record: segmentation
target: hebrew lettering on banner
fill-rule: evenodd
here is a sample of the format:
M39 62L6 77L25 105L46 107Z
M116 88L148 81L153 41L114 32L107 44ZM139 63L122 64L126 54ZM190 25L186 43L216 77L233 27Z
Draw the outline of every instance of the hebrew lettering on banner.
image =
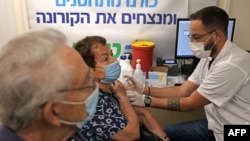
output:
M170 57L173 56L175 40L175 30L177 18L182 18L187 17L188 9L187 11L188 4L187 0L182 1L174 0L170 1L160 0L52 0L48 1L40 0L26 0L27 9L28 13L29 25L30 28L47 27L51 27L56 28L64 32L69 37L69 45L73 46L76 41L86 36L95 35L103 36L107 39L108 45L113 50L114 57L119 58L120 55L125 52L131 52L131 48L130 44L136 40L147 40L155 42L156 46L154 50L155 57L166 56Z

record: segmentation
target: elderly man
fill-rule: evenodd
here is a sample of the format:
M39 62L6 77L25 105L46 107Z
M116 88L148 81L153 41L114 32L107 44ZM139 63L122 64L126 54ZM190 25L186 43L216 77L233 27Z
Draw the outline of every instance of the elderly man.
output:
M65 36L59 31L52 29L42 29L44 30L31 31L13 39L3 47L1 48L0 59L0 90L0 117L2 124L0 127L0 141L66 141L77 129L82 127L90 118L96 110L99 90L94 78L90 75L88 67L82 59L78 52L66 45ZM78 140L84 140L80 135Z

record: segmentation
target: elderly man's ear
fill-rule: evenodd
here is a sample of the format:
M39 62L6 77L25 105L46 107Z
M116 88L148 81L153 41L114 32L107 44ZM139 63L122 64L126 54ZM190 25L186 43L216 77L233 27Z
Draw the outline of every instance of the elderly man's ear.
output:
M59 127L57 126L61 126L62 123L61 123L60 119L54 110L55 110L53 106L54 103L50 101L51 102L47 102L43 108L42 110L42 114L43 118L45 121L46 122L51 125L54 126Z
M97 79L99 80L105 78L105 73L103 69L90 69L90 73Z

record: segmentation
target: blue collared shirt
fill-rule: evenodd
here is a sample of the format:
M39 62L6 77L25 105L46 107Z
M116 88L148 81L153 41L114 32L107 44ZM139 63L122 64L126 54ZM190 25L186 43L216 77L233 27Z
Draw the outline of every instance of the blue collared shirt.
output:
M0 125L0 141L25 141L15 133L16 132L11 129L3 125ZM82 136L77 133L78 134L74 134L74 136L73 136L69 139L67 140L70 141L85 141L85 140Z
M16 132L11 129L3 125L0 125L0 141L25 141L15 133Z

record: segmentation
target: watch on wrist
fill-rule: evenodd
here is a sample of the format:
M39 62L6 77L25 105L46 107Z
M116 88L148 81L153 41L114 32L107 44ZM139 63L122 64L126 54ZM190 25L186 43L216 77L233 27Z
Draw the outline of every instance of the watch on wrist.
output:
M144 103L146 107L149 107L151 103L151 101L152 101L150 96L146 95L145 96Z

